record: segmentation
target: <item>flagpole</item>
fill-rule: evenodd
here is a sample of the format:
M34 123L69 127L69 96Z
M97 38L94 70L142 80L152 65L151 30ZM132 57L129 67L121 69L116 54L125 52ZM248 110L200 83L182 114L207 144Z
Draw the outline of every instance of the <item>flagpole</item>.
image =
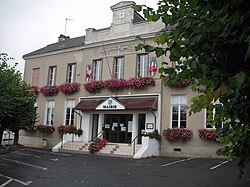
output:
M66 34L67 22L68 18L66 18L65 29L64 35L66 36Z
M66 19L65 26L65 30L64 34L66 37L66 32L67 30L66 31L67 27L67 22L70 21L75 21L75 20L67 18Z

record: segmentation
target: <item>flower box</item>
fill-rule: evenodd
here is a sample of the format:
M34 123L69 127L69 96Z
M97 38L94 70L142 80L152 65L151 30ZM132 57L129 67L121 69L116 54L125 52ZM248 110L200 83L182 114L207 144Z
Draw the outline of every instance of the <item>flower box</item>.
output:
M181 82L177 82L172 84L173 83L169 83L167 84L169 87L177 89L178 88L184 88L188 86L193 82L191 81L186 79Z
M199 132L199 137L202 139L206 140L215 141L217 142L219 137L215 132L215 130L200 129L199 128L198 134Z
M49 134L54 132L55 131L55 127L51 125L37 125L36 127L38 131L39 131L43 133L49 133Z
M58 86L58 89L63 93L67 95L73 94L79 91L80 89L80 83L75 83L75 82L73 83L65 83Z
M84 87L87 91L91 93L95 93L101 90L101 89L105 87L105 85L103 81L102 80L100 81L93 81L89 83L86 83L84 86Z
M46 96L51 96L56 95L59 91L58 87L56 85L52 86L46 85L48 86L45 86L40 88L40 92L44 94Z
M184 128L174 128L170 129L170 128L168 129L163 131L163 135L167 141L168 140L170 142L174 142L179 141L184 142L190 139L191 139L192 135L193 134L191 130Z
M146 86L153 86L155 85L155 81L153 77L144 77L140 78L132 78L128 80L124 79L114 79L102 81L93 81L89 83L86 83L84 86L87 91L91 93L95 93L99 91L104 88L110 89L112 91L123 90L121 89L128 88L142 88Z
M70 134L74 134L79 136L79 137L83 134L83 130L81 129L77 129L75 126L71 125L66 126L62 125L58 127L57 128L57 132L62 135L67 133Z
M39 87L35 86L31 86L27 89L29 89L29 91L37 95L39 94Z

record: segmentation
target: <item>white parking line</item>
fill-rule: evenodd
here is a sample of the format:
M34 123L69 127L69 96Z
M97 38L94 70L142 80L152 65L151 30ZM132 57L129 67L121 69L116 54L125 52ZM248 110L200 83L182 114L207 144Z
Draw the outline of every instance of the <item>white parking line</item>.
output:
M14 178L7 176L6 176L2 174L0 174L0 176L4 177L5 178L9 179L9 180L2 184L0 187L4 187L5 186L9 183L13 181L15 181L19 183L27 186L28 185L32 183L32 181L30 181L24 182Z
M4 187L5 186L14 180L10 179L9 180L2 184L0 187Z
M30 154L22 153L21 153L17 151L13 152L13 153L26 156L37 158L42 158L39 156Z
M17 151L13 152L13 153L21 155L28 156L36 158L43 158L40 156L34 155L25 153L21 153ZM56 158L47 158L50 160L54 161L58 161L58 159Z
M195 158L186 158L188 159L184 159L176 161L169 163L161 165L161 167L163 167L175 164L187 161L194 159Z
M45 167L38 166L31 164L19 161L10 159L5 159L7 158L0 157L0 159L13 162L21 164L32 167L43 170L47 170L47 168Z
M71 155L62 153L57 153L46 151L37 150L31 149L21 149L25 151L30 151L42 153L46 153L56 155L67 156L67 157Z
M212 170L217 168L224 164L225 164L230 161L228 160L225 161L209 169L211 169Z

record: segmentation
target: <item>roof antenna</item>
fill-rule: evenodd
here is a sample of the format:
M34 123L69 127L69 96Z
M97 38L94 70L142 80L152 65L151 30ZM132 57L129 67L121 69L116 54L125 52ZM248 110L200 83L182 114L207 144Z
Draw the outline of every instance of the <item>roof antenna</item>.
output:
M72 19L66 18L65 27L64 37L65 36L66 36L67 23L67 21L75 21Z
M113 78L110 66L108 60L105 48L104 47L103 42L102 44L102 48L103 46L104 53L107 63L110 75L111 79L113 79Z

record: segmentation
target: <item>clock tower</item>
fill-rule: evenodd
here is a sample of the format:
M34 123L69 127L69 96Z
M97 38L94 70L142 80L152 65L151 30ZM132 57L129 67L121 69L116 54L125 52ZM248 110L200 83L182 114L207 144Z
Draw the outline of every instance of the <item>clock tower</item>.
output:
M113 26L117 25L126 24L132 23L133 19L134 11L133 6L136 4L132 1L123 1L117 4L112 6L111 9L113 12L113 19L112 24Z

